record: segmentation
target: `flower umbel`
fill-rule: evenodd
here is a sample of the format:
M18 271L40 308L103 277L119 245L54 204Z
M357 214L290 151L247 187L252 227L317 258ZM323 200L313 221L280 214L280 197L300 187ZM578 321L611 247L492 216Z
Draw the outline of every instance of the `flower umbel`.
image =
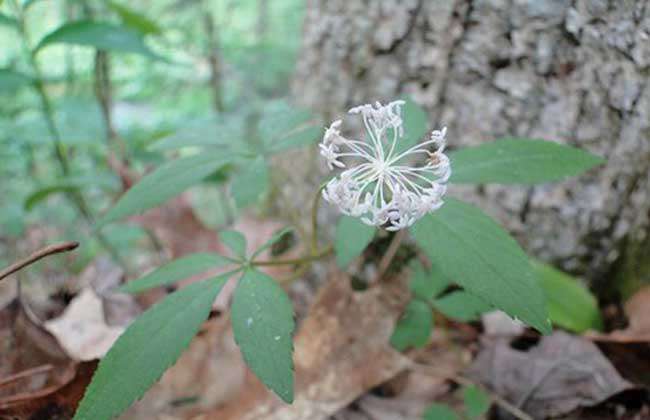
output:
M341 120L334 121L327 130L319 147L330 169L346 168L341 174L330 181L323 190L324 199L338 206L344 214L360 217L365 224L384 227L388 231L396 231L410 226L421 217L440 208L443 203L442 198L446 191L446 185L451 173L449 158L443 153L446 145L446 128L432 132L429 139L404 151L399 151L399 143L404 131L401 110L404 101L395 101L383 106L379 103L359 106L349 110L349 114L361 114L367 134L365 141L344 138L340 132ZM351 160L349 169L342 160Z

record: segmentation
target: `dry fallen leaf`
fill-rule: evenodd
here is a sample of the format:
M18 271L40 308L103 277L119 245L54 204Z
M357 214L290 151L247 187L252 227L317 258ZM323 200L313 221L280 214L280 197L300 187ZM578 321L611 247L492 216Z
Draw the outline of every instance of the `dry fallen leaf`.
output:
M362 292L352 290L348 276L336 270L330 280L319 292L295 338L296 397L293 405L285 405L275 397L251 374L247 372L245 384L235 396L217 409L207 413L199 411L194 418L198 420L295 419L316 420L325 419L343 408L370 389L394 377L409 366L409 360L390 346L389 339L395 323L408 298L404 275Z
M70 359L54 337L44 329L33 313L18 300L14 301L0 310L0 418L21 419L39 419L70 418L79 401L96 365L95 361L79 364Z
M593 343L579 336L573 336L563 332L555 332L554 335L542 337L539 344L527 351L520 351L512 348L506 340L491 341L479 354L469 370L470 376L489 387L496 393L536 418L547 418L566 414L579 407L590 407L598 404L623 391L633 388L631 384L622 378L616 370Z
M20 300L16 299L0 310L0 383L9 378L42 366L52 366L52 371L61 366L66 366L70 364L70 359L54 337L42 327L41 323L33 316ZM0 393L1 398L12 396L18 393L29 392L40 389L46 384L47 375L36 377L34 381L27 383L23 381L18 389L5 384Z
M107 324L120 326L127 325L136 317L141 313L141 309L133 296L128 294L115 292L115 289L122 284L124 277L124 270L111 259L107 257L99 257L92 261L74 281L79 291L88 288L92 288L101 299L103 304L103 312Z
M370 392L362 396L347 407L335 414L331 420L405 420L420 419L425 410L431 403L443 401L448 402L452 397L449 392L454 388L448 378L465 369L471 359L470 352L453 341L452 334L441 329L434 329L430 343L426 348L408 351L406 354L416 363L410 371L404 372ZM429 366L433 369L424 369Z
M101 358L110 348L125 329L125 326L108 326L104 316L103 303L100 297L90 288L86 288L77 296L71 302L61 317L44 322L45 329L54 335L70 357L76 360L87 361Z
M628 320L628 326L624 329L616 330L606 334L591 332L587 333L586 337L595 341L610 360L623 375L632 382L650 388L650 286L646 286L640 290L625 303L624 310Z
M186 193L185 193L154 209L148 211L143 215L131 217L130 220L139 224L144 228L152 230L160 241L169 251L169 255L173 259L195 252L217 252L221 249L217 234L212 230L206 227L198 218L193 209Z
M96 368L97 361L86 362L59 367L49 375L47 385L40 389L16 394L0 401L0 418L6 418L14 420L55 419L67 419L72 417Z
M526 327L521 321L515 320L510 317L504 312L499 310L491 311L482 315L481 318L484 328L485 335L490 336L494 336L511 337L521 335L524 331Z
M219 316L208 320L179 359L146 394L123 415L124 419L135 420L165 419L174 420L186 419L189 412L203 411L224 403L235 395L244 382L246 367L233 337L229 317Z
M597 341L601 341L627 343L650 343L650 286L643 287L625 303L624 310L628 320L629 324L627 328L620 330L613 331L608 334L602 334L591 332L586 336Z

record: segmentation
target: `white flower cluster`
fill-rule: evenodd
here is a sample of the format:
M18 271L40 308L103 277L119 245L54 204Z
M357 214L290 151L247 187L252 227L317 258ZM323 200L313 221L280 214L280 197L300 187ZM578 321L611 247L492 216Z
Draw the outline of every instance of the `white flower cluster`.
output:
M342 120L336 120L326 131L320 149L330 169L347 167L342 158L351 159L354 165L330 181L323 190L324 199L338 206L344 214L360 217L365 224L384 227L388 231L396 231L410 226L421 217L440 208L443 203L442 198L446 191L446 185L451 173L449 158L443 153L446 145L446 128L432 132L430 139L399 153L397 146L403 135L403 121L401 115L401 107L405 101L395 101L385 105L364 105L350 109L349 114L361 114L367 133L366 141L348 139L342 136L340 130Z

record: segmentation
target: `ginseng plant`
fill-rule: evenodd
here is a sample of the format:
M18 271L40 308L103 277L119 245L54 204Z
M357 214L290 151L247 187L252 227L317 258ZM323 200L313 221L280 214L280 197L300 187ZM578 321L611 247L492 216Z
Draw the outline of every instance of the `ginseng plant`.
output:
M258 257L291 230L281 230L256 251L248 254L246 240L241 233L229 230L219 232L219 238L231 252L227 255L193 254L177 259L120 288L125 293L138 293L220 267L226 272L182 288L148 309L126 329L100 363L74 418L80 420L109 419L125 411L175 362L197 332L226 281L235 276L238 282L232 298L231 321L235 339L250 370L271 390L287 403L294 401L293 347L294 317L291 302L281 286L259 268L270 265L304 266L334 256L343 268L362 252L380 229L392 235L391 254L405 239L415 244L430 263L429 271L417 265L411 285L412 297L390 340L399 349L426 344L431 329L432 309L449 310L451 302L435 298L442 284L454 283L458 286L453 299L463 308L476 312L497 308L545 334L552 330L543 292L527 255L510 235L480 209L446 195L451 183L476 184L492 183L529 185L566 179L604 162L590 153L549 141L526 139L502 139L446 154L448 130L444 128L427 134L427 114L412 102L399 100L383 105L379 103L351 108L349 118L361 118L363 128L356 138L342 134L343 120L337 120L325 130L319 150L329 168L337 173L314 192L310 238L303 248L309 251L300 258L263 260ZM187 155L160 166L131 188L102 219L103 225L156 206L226 166L235 166L232 183L233 196L248 196L262 193L270 171L269 156L314 141L322 132L303 111L271 115L255 148L239 142L215 142L196 154ZM317 214L322 198L342 213L332 245L320 244ZM379 263L378 276L386 270L385 264Z

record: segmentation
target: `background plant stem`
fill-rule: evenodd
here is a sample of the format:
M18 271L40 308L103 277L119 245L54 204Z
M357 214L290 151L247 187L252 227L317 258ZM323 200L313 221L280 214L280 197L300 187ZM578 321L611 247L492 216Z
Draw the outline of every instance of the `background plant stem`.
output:
M293 265L301 266L297 272L303 274L309 264L314 261L325 257L331 254L334 250L333 246L329 245L322 249L318 249L317 231L318 227L317 220L317 213L320 201L321 192L325 184L322 185L316 193L312 205L311 217L312 223L312 228L310 242L310 254L304 256L300 258L281 260L259 261L252 261L251 266L270 266ZM294 275L282 282L289 282L295 279Z
M63 176L68 176L70 173L70 166L66 150L55 122L53 108L44 86L42 73L36 57L36 53L31 47L29 37L25 25L25 19L23 10L17 0L13 0L13 5L16 12L19 33L31 67L33 75L33 85L39 98L41 105L42 114L53 143L55 155ZM90 226L94 225L94 220L90 210L82 194L78 191L72 191L65 194L75 206ZM112 246L100 231L94 230L94 234L99 242L109 253L117 263L126 269L126 265L123 261L118 253Z
M326 183L323 183L318 190L316 194L312 203L311 216L311 223L312 227L311 238L311 252L316 254L318 247L318 210L320 202L322 190L326 187Z

